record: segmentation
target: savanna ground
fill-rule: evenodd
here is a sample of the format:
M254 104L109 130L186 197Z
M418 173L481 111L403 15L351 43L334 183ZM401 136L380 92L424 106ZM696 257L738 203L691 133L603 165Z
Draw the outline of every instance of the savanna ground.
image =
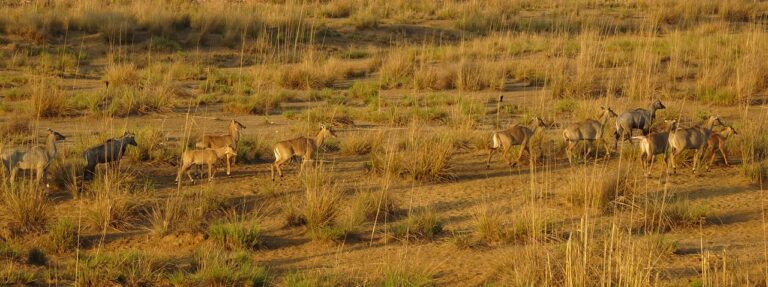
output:
M57 0L39 1L0 1L0 114L3 148L43 143L46 127L67 135L49 172L50 188L34 184L33 175L2 185L0 248L0 285L143 286L161 285L392 286L765 286L768 279L768 247L763 184L768 174L768 137L765 132L768 79L768 4L754 1L347 1L135 1ZM659 111L654 129L662 128L662 119L680 119L683 127L692 127L714 114L739 132L727 141L730 168L719 159L709 172L691 173L692 152L687 153L677 174L667 175L659 157L651 177L643 176L637 146L625 141L609 155L603 150L571 167L564 155L562 126L598 115L600 105L619 112L648 105L652 99L661 99L667 108ZM213 182L174 184L180 153L204 134L223 133L232 118L244 124L233 174L226 177L221 166ZM332 125L338 136L324 143L317 165L299 176L296 162L286 167L284 180L270 181L271 144L298 136L314 136L320 123ZM515 124L529 125L536 115L548 124L533 138L534 165L525 156L522 165L510 169L498 154L486 169L491 133ZM93 182L82 182L83 150L128 131L136 132L138 147L132 147L118 167L101 167ZM614 127L612 118L604 130L612 148Z

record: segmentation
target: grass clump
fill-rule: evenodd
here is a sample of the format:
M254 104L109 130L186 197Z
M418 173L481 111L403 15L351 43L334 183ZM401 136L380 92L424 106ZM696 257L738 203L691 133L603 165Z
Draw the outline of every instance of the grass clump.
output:
M36 117L45 118L58 117L65 116L69 110L65 94L57 87L51 84L41 83L35 85L32 90L32 93L30 99L30 114Z
M405 219L395 226L394 233L394 237L404 241L419 240L431 240L437 237L441 233L443 232L443 221L432 210L426 209L419 209L411 212Z
M102 80L109 86L113 87L130 86L134 86L138 85L141 79L141 75L135 65L131 63L120 63L116 64L112 64L108 65L103 75Z
M253 261L248 254L244 252L228 253L215 249L201 249L193 256L193 272L189 278L191 282L208 286L264 286L268 281L267 273L265 269L254 264Z
M77 224L69 218L61 218L49 226L48 235L48 244L50 244L51 249L59 253L67 253L77 248L79 239L79 233Z
M209 225L207 234L209 239L215 242L227 250L258 250L263 244L261 238L261 232L257 225L253 224L243 226L243 225L231 223L222 223Z
M381 286L391 287L402 286L413 286L417 287L424 286L430 286L434 284L434 273L426 270L419 270L415 268L387 268L384 272L382 281L380 282Z
M639 220L637 229L648 233L654 233L665 232L679 228L683 228L692 227L705 224L712 218L711 210L705 205L694 204L689 201L691 200L672 197L657 196L646 199L644 206L643 215Z
M237 162L249 163L249 164L269 161L273 155L271 143L267 140L260 136L243 136L238 144L237 153L238 153Z
M9 186L3 186L2 191L2 200L1 202L3 209L1 214L9 225L10 229L16 231L24 233L43 231L50 216L50 208L45 197L45 191L41 187L26 181Z
M371 161L370 166L373 171L381 174L385 174L389 173L416 180L436 182L444 182L453 180L455 176L451 171L450 161L454 152L454 144L449 137L427 134L417 133L413 133L405 141L399 144L388 143L383 148L377 149L371 152Z
M584 207L586 206L602 213L608 213L628 206L633 198L638 192L636 185L635 173L628 169L619 169L621 170L610 171L606 174L599 176L586 176L585 180L582 173L573 176L579 178L574 180L566 196L569 203L574 206ZM594 173L605 173L597 168L589 169ZM585 170L578 173L589 171Z
M382 132L373 133L367 132L358 132L345 137L345 138L340 144L340 150L342 154L347 155L365 155L378 148L379 143L383 140L384 136Z
M312 287L316 286L321 287L345 286L344 277L337 274L330 273L310 272L294 272L287 275L283 278L281 286L292 287Z

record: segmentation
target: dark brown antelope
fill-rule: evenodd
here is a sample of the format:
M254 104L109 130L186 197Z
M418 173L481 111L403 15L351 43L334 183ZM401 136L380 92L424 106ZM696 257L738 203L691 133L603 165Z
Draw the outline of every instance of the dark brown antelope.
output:
M676 159L685 149L695 149L696 151L693 162L693 173L695 174L707 146L707 142L712 132L712 130L715 124L723 125L719 117L717 116L710 116L704 126L688 128L686 129L678 129L670 133L668 141L671 154L671 162L673 173L676 173ZM707 166L705 170L709 171L709 166Z
M648 135L657 111L657 110L666 108L658 98L652 102L648 109L637 108L635 109L626 111L616 118L616 132L614 133L616 141L614 146L617 146L619 141L630 138L633 129L640 129L643 135Z
M56 143L67 138L54 130L48 129L48 133L45 146L34 146L30 148L12 148L4 150L0 156L6 170L10 172L10 181L14 182L19 170L36 170L36 180L38 184L47 177L47 169L54 160L57 155L58 151Z
M240 136L240 130L246 127L239 122L232 119L228 127L228 134L224 135L204 135L200 142L196 142L196 147L201 149L212 148L212 149L221 148L228 146L232 147L236 152ZM226 156L227 175L231 175L231 166L236 162L236 156Z
M182 174L186 173L192 183L194 183L194 179L191 174L190 168L194 165L200 166L201 165L208 165L208 180L212 181L215 176L215 164L220 161L220 159L227 157L232 157L237 155L235 151L232 147L227 145L227 146L220 148L210 148L202 150L187 150L182 155L182 164L175 181L178 182L181 180Z
M275 161L271 168L271 177L274 182L275 178L275 169L277 169L278 174L282 179L283 175L281 165L295 156L303 158L300 168L300 173L302 173L307 162L314 161L318 150L322 145L324 141L327 137L336 137L335 131L321 124L321 129L318 133L315 138L301 137L282 141L277 143L273 146L273 150L275 157Z
M490 168L490 162L494 153L496 153L500 147L502 149L501 153L503 157L508 163L509 166L513 167L519 163L525 151L528 153L531 162L533 162L534 158L530 150L530 144L533 137L540 127L545 126L545 123L539 117L534 117L534 121L531 128L523 126L517 124L503 131L493 132L492 139L493 144L490 150L487 162L487 168ZM508 157L508 153L514 145L520 145L520 152L513 164L512 160Z
M663 130L659 132L655 132L642 136L635 136L631 138L634 139L639 140L640 147L642 152L641 159L644 169L646 169L646 176L650 176L652 166L657 154L664 154L664 159L665 165L668 161L668 140L670 132L677 129L677 120L672 120L665 120L667 127Z
M704 154L711 153L711 159L710 157L709 167L713 164L716 155L714 149L717 148L720 152L724 160L725 166L731 166L728 162L726 149L725 148L725 141L732 135L737 134L736 130L731 126L727 126L722 130L718 132L713 132L710 136L707 143L707 152Z
M610 117L615 117L618 115L609 107L600 107L601 111L601 114L598 120L590 119L572 124L566 127L563 131L563 137L566 143L567 143L566 152L569 162L572 165L573 150L579 141L588 141L587 151L586 156L588 157L591 152L594 141L602 142L605 148L607 155L610 155L610 150L607 142L603 139L604 133L604 128L607 122ZM596 155L598 147L595 147Z

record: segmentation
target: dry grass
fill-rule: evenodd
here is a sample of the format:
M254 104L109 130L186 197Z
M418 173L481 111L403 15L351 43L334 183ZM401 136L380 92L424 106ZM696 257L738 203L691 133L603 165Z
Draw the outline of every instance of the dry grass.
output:
M9 185L3 184L2 189L2 200L3 212L1 213L10 230L22 233L39 232L44 230L51 214L50 207L43 188L26 180Z
M636 170L626 168L613 171L604 171L601 166L592 168L586 168L576 172L572 185L566 197L569 203L575 206L592 209L604 213L608 213L626 208L632 205L634 198L639 192L639 188L637 184L639 174ZM583 173L587 173L586 179Z
M401 222L396 225L393 231L393 236L398 239L403 241L424 240L433 240L443 232L443 222L434 211L427 209L412 210Z
M383 174L393 174L409 178L415 180L419 180L441 182L453 180L454 175L451 171L450 160L454 152L454 146L452 141L448 137L422 134L418 132L414 125L410 133L402 143L386 143L382 148L375 150L371 153L371 168L378 173Z
M750 270L761 255L747 242L748 257L712 250L710 240L701 240L700 263L672 253L676 244L657 234L665 232L691 246L693 228L700 226L713 243L740 237L706 226L714 213L728 215L718 193L711 210L700 201L676 198L693 181L714 182L712 178L664 177L661 183L636 176L636 146L624 146L620 159L598 160L583 167L563 169L557 130L535 140L543 144L541 165L511 173L473 170L488 145L488 131L513 123L527 124L533 114L564 124L594 116L594 106L609 104L625 109L652 96L670 103L662 118L721 112L736 124L740 134L729 142L734 162L746 178L730 178L721 185L740 185L738 201L755 195L746 180L759 184L768 181L768 146L761 107L768 92L767 34L762 27L768 4L754 1L484 1L247 1L134 1L56 0L22 4L5 2L0 17L0 115L0 132L4 145L22 146L37 139L38 124L68 126L74 136L62 143L58 159L49 170L54 185L48 194L24 180L2 186L0 234L0 285L230 286L235 285L335 286L340 285L427 286L463 282L467 273L432 257L443 246L443 226L454 232L457 259L505 258L496 270L470 270L487 277L487 286L562 286L759 285L765 269ZM174 187L165 173L175 164L182 148L180 119L187 109L196 124L223 113L269 124L245 131L238 152L246 166L232 177L212 185ZM338 167L314 170L297 179L271 185L261 180L264 162L272 160L271 145L281 133L305 134L319 121L343 127L344 137L329 144ZM121 169L101 169L95 182L81 183L82 150L106 139L111 132L99 125L142 127ZM241 200L265 205L271 218L280 206L289 226L276 228L270 218L262 231L260 218L228 218L230 203ZM487 191L505 207L490 204L467 216L478 199L451 199L461 187ZM82 228L87 239L93 233L119 236L95 247L77 242ZM328 253L325 245L292 241L298 232L315 241L338 242L341 253ZM356 255L386 248L387 259L358 264ZM263 235L282 246L278 253L260 254ZM312 258L284 264L285 255L299 250ZM378 176L359 175L356 161L371 158L364 165ZM252 259L263 255L273 266L257 266ZM422 260L435 265L426 270L411 268ZM735 169L713 170L715 176L737 174ZM75 204L82 204L82 218L72 219ZM171 241L175 258L162 258ZM347 267L336 274L332 257ZM369 244L350 243L370 233ZM762 223L749 219L740 224L758 228ZM147 228L152 236L148 246L142 239ZM503 93L506 101L497 107L494 101ZM404 202L412 212L400 218Z

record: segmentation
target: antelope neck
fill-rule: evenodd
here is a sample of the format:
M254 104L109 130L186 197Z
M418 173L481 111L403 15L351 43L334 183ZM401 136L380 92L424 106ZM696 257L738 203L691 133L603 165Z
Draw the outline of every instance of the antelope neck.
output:
M51 134L47 137L46 144L46 151L49 157L52 158L57 154L56 140L56 136L55 134Z
M315 142L318 147L321 146L324 141L326 136L325 135L322 130L316 135L315 140Z

